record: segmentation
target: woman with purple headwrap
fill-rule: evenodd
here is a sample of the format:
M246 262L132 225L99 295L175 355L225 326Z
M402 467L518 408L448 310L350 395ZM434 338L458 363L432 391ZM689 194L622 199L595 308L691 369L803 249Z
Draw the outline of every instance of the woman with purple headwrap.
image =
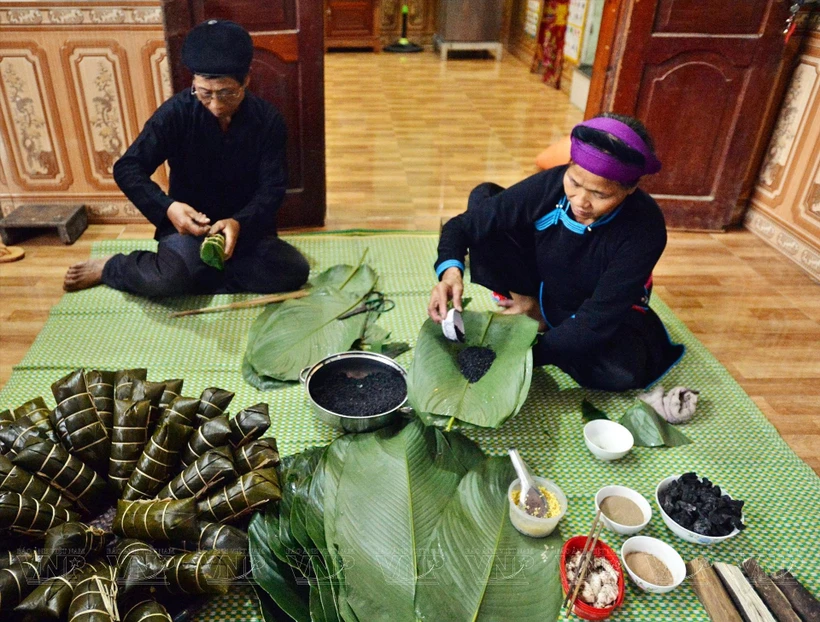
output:
M638 186L641 176L658 172L661 168L646 128L635 118L608 113L574 126L571 135L571 163L543 171L505 189L493 183L482 183L471 192L466 212L448 221L442 230L435 267L440 281L432 291L428 312L433 321L443 321L449 301L460 311L465 257L469 251L472 281L490 289L506 313L526 314L540 321L542 331L534 348L535 365L557 365L583 387L614 391L642 388L655 382L683 357L684 347L671 342L661 321L649 306L652 272L666 245L665 221L657 203Z

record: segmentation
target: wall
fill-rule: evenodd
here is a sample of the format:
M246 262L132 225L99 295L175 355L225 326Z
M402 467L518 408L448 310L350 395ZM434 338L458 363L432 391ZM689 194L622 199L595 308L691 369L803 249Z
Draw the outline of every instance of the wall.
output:
M145 120L171 93L163 36L162 18L158 0L131 0L127 2L60 0L27 2L2 0L0 4L0 205L4 215L23 204L56 202L86 203L92 222L142 221L142 216L121 194L112 178L112 165L137 135ZM167 179L165 169L160 169L154 178L163 185Z
M820 281L820 19L809 34L797 67L791 80L745 219L745 226L798 264L815 279Z

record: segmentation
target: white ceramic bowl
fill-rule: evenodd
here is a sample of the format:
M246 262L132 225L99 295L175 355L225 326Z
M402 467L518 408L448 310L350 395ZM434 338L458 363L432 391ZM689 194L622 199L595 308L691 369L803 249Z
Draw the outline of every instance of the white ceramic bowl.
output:
M660 494L667 486L680 477L678 474L665 479L658 484L655 494L655 499L660 511L663 521L670 530L676 535L687 542L704 545L712 545L726 540L733 537L741 531L735 528L730 534L723 536L709 536L696 533L685 528L672 519L664 510L660 501ZM729 494L726 490L721 487L723 494Z
M644 591L655 593L665 593L671 591L681 584L686 576L686 569L684 561L674 548L668 544L658 539L644 536L633 536L625 541L620 552L621 561L623 566L634 583ZM673 584L665 586L654 585L636 575L630 567L626 559L627 555L635 552L643 552L653 555L666 565L672 576Z
M517 477L509 486L507 495L509 503L509 516L514 527L524 535L532 537L544 537L553 532L558 523L566 513L568 505L567 498L561 489L552 481L535 475L533 479L537 486L543 487L556 496L561 508L559 514L548 518L534 517L513 502L512 495L515 490L520 492L521 482Z
M592 454L600 460L609 461L620 459L630 451L634 444L634 437L627 428L616 422L603 419L589 421L584 427L584 439L587 447Z
M627 487L614 485L601 488L596 494L595 499L596 510L600 509L600 505L605 498L612 496L619 496L624 497L636 503L642 512L644 518L643 522L638 525L632 526L623 525L614 521L609 518L602 512L601 519L605 526L616 533L624 535L632 535L637 533L643 529L649 522L652 516L652 510L648 501L639 492Z

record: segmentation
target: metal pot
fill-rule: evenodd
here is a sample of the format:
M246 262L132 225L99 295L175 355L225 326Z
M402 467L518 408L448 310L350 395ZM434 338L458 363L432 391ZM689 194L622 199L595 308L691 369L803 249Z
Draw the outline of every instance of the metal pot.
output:
M304 384L306 393L312 409L319 419L331 426L344 431L357 433L371 431L388 425L401 415L401 411L407 400L406 390L404 400L394 408L382 413L366 416L353 416L336 413L321 406L315 401L311 393L311 386L316 387L332 373L341 372L350 375L364 375L375 372L390 372L400 374L406 385L406 371L389 357L376 353L357 351L350 351L329 356L309 367L304 368L300 374L300 381Z

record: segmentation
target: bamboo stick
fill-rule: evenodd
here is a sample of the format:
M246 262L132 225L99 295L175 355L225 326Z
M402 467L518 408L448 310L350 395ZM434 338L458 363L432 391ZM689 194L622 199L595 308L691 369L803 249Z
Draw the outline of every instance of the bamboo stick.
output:
M800 618L792 608L788 600L762 569L755 558L749 558L742 563L742 566L749 579L749 581L775 616L779 622L801 622Z
M770 577L789 601L797 614L806 622L820 622L820 602L787 570L781 570Z
M286 301L287 300L302 298L310 294L310 290L303 289L295 291L264 296L251 300L231 303L227 304L175 312L170 314L170 317L180 317L207 313L211 313L239 309L248 308Z
M742 618L738 612L720 580L705 558L699 557L687 563L687 570L691 579L692 587L713 622L743 622Z
M713 566L745 622L778 622L774 617L749 583L739 567L721 562L715 562Z

